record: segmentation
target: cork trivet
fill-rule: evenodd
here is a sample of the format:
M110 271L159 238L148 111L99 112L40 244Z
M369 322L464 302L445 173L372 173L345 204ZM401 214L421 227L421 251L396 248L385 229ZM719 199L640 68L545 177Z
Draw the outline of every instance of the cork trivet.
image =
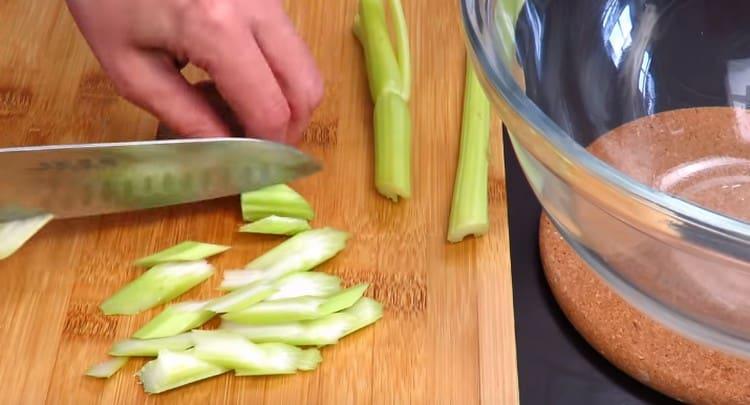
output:
M750 361L701 345L668 329L628 304L594 273L562 238L544 214L540 226L540 248L545 274L554 296L571 322L587 341L612 363L643 383L677 399L690 403L750 404ZM701 108L674 111L645 118L627 124L601 137L587 149L592 153L635 179L719 212L746 220L750 219L750 210L745 202L745 196L750 197L750 180L742 179L750 167L743 159L750 159L750 140L743 137L750 132L750 115L746 111L727 108ZM663 293L670 291L673 304L745 327L750 326L750 290L744 273L715 272L708 279L704 271L681 263L682 257L652 246L633 246L633 254L616 264L620 270L642 283L648 283L651 291ZM664 277L644 271L642 262L651 260L669 264L669 283L659 284ZM710 162L700 167L715 168L693 173L684 162ZM729 158L727 165L710 163Z

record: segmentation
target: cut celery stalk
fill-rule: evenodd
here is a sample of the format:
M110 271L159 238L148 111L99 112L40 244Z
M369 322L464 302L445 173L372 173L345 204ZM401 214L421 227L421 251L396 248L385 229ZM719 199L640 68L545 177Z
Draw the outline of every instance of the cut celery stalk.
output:
M322 228L308 231L297 234L248 264L246 270L232 271L225 272L221 288L227 290L233 290L260 280L272 281L292 273L308 271L332 257L345 248L349 233L330 228Z
M294 235L311 229L311 228L307 220L296 218L283 217L272 215L240 227L240 232L279 235Z
M214 273L214 267L204 261L195 261L197 262L171 263L158 265L145 272L141 276L129 283L100 305L103 312L108 315L132 315L164 303L186 292L207 279Z
M298 297L258 303L243 310L222 315L223 319L235 322L249 324L266 324L290 322L294 321L316 319L350 307L358 301L363 295L368 286L367 284L362 284L344 290L328 297Z
M142 340L140 339L127 339L116 342L109 350L109 355L113 356L146 357L150 357L157 356L160 350L184 351L190 348L194 345L191 333L185 333L179 335L163 338Z
M379 193L393 201L411 197L411 162L412 158L410 113L407 103L410 97L411 87L411 61L408 32L406 21L400 0L388 0L395 24L397 57L390 40L383 0L359 0L359 12L355 17L353 32L362 46L367 70L371 99L375 103L374 116L375 160L375 185Z
M127 357L116 357L93 366L88 369L85 374L88 376L98 378L109 378L119 371L130 359Z
M53 216L46 214L19 220L4 222L0 222L0 260L4 259L9 257L17 251L48 223L52 220Z
M222 374L230 370L197 358L194 353L186 352L180 353L168 350L163 350L158 353L158 358L145 364L138 374L143 386L145 392L153 394L164 392L185 385Z
M267 343L276 342L299 346L323 346L336 344L341 338L351 332L355 326L359 324L358 319L344 312L327 315L319 319L308 321L299 321L284 323L261 325L263 324L248 325L225 320L220 324L220 329L230 331L241 335L256 343Z
M136 332L133 336L139 339L150 339L174 336L201 326L213 317L215 313L206 309L207 301L188 301L175 304L168 307Z
M241 205L243 217L246 221L253 221L273 215L309 220L313 219L314 215L313 209L307 201L298 193L290 187L284 184L278 184L254 191L241 194Z
M467 58L462 128L458 166L456 173L447 239L454 243L461 241L467 236L472 234L476 236L485 234L489 230L488 196L487 192L490 124L490 103L478 79L469 59Z
M223 296L213 299L206 308L216 313L223 313L239 311L264 300L268 297L277 292L277 288L273 284L263 281L258 281L246 286L233 291Z
M341 313L351 316L355 320L353 324L346 334L347 335L351 334L376 322L383 317L383 306L375 300L367 297L362 297L358 302Z
M322 359L321 355L319 350L314 348L303 350L294 346L281 343L266 343L256 345L266 353L267 361L262 367L240 369L236 369L235 376L252 376L271 375L292 374L299 370L308 371L316 369Z
M196 261L204 259L229 250L230 246L226 246L190 241L186 241L179 244L149 256L140 259L135 262L136 266L150 267L155 265L167 263Z
M277 281L275 285L277 290L274 294L265 299L268 301L274 301L284 299L307 296L318 297L326 297L341 291L341 281L339 277L320 272L304 272L302 273L293 273Z
M309 370L316 367L319 361L315 362L314 357L297 347L281 343L277 343L262 345L254 343L242 336L225 330L215 331L197 331L193 331L195 344L194 352L195 356L205 361L224 367L237 370L252 370L256 375L269 374L284 374L293 373L299 369Z

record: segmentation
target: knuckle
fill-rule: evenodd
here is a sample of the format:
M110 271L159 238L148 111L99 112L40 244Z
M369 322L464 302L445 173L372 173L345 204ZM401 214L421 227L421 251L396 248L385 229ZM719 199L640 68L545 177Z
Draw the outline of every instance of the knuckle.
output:
M263 122L262 129L274 133L283 132L291 119L291 110L289 106L286 102L286 100L281 99L266 104L261 108L259 109L260 119Z
M309 104L310 109L315 109L320 105L323 100L325 93L324 85L322 80L317 79L311 82L308 92L308 96Z

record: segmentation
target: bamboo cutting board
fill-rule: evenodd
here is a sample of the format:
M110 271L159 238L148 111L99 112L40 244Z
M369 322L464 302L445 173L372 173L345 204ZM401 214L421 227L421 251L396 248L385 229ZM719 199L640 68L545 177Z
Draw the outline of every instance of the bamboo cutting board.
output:
M326 97L306 135L303 149L325 162L325 171L293 184L317 209L316 226L333 226L353 233L348 249L320 269L341 276L349 283L372 282L369 294L385 304L385 316L379 323L323 350L324 361L315 372L272 378L238 378L226 375L157 396L146 396L133 375L145 361L137 358L111 380L98 380L82 376L88 365L100 361L113 341L129 336L158 310L133 317L105 317L98 309L99 303L139 273L131 264L134 259L188 239L232 245L233 249L212 261L221 271L211 280L181 298L197 299L215 296L222 269L238 268L281 240L235 233L241 220L237 198L127 214L53 222L16 255L0 264L0 382L0 403L15 404L267 403L272 404L367 404L518 403L504 175L499 121L493 125L490 189L492 226L489 236L449 246L445 238L459 138L464 74L464 45L460 29L457 0L404 1L411 32L415 79L411 106L414 118L414 199L393 205L374 192L371 109L360 48L349 30L357 7L355 0L289 2L289 12L313 50L326 79ZM0 146L153 139L157 123L150 116L118 98L89 51L61 0L12 0L0 2Z

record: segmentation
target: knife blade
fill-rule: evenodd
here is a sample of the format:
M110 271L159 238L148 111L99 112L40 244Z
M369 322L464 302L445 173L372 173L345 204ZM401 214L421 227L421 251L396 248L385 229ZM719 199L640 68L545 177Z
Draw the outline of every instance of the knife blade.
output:
M18 219L43 213L53 214L57 218L81 217L145 209L220 198L258 189L270 185L288 182L318 171L321 167L313 158L292 147L263 140L240 138L213 138L109 143L24 147L0 149L0 221Z

